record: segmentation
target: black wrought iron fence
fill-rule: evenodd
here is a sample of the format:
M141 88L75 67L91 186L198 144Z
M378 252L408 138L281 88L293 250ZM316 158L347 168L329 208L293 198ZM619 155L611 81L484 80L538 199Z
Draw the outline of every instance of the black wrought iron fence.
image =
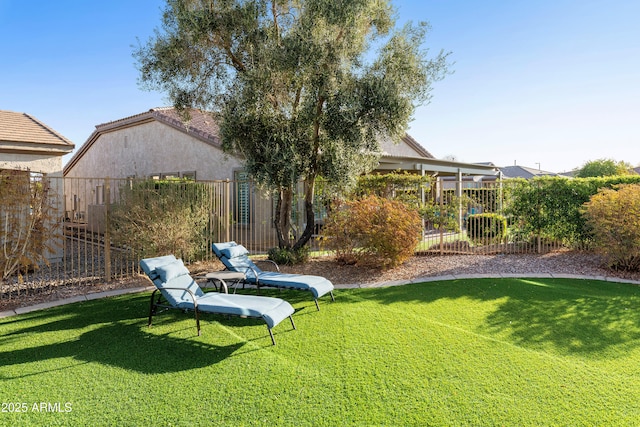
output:
M243 244L254 254L265 253L277 244L273 227L274 203L272 197L249 181L217 181L213 182L157 181L129 179L89 178L48 178L61 194L52 208L57 221L51 239L57 249L48 256L48 263L36 266L25 266L17 274L2 282L1 298L11 298L65 284L91 284L129 277L136 274L140 257L172 252L189 262L212 258L211 242L234 240ZM416 251L420 253L447 254L540 253L566 246L568 241L551 233L545 233L535 215L549 215L549 207L541 203L514 210L513 203L524 203L523 191L516 188L523 183L504 181L482 182L460 182L437 180L429 191L422 190L420 211L424 219L423 239ZM298 196L300 206L294 207L294 222L304 220L302 198ZM315 220L320 231L325 210L320 210ZM318 241L312 240L312 250L319 250ZM325 203L332 198L324 194L323 199ZM299 223L298 228L303 231L305 224Z

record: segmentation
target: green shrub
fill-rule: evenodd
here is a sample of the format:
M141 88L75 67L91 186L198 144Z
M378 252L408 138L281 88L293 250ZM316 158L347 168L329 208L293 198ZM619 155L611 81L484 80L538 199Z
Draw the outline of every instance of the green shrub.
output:
M373 196L362 199L348 202L336 208L328 217L322 232L322 240L325 247L336 251L338 261L349 264L358 263L364 265L386 268L397 266L412 256L421 237L422 226L421 219L416 210L411 209L401 202Z
M280 265L290 265L299 264L303 263L307 261L309 257L309 250L307 246L302 247L297 249L289 248L273 248L268 251L268 259L273 261Z
M467 235L471 241L477 244L497 243L503 240L506 234L507 226L506 218L503 215L488 213L478 214L470 215L467 220Z
M505 213L510 218L510 225L514 234L532 240L536 237L553 241L558 241L569 246L583 247L589 244L591 237L586 225L586 220L582 213L582 205L589 201L590 197L603 188L613 188L620 184L640 184L640 176L635 175L595 178L584 178L570 179L559 177L542 177L531 180L515 179L504 182L506 208Z
M357 186L354 192L357 197L365 197L373 195L381 197L400 201L411 207L418 207L422 205L422 194L430 192L433 182L433 178L427 175L423 175L410 174L406 172L400 173L395 172L386 174L373 174L363 175L358 178Z
M585 204L584 214L594 238L594 245L598 251L604 255L610 268L629 270L640 270L640 185L621 185L616 189L603 189L595 195Z

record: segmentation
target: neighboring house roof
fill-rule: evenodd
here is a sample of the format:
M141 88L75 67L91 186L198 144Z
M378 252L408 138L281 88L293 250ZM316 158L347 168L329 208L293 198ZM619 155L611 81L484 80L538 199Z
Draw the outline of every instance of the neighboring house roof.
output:
M91 147L96 141L100 135L120 129L154 121L160 122L190 135L206 143L216 147L221 148L221 142L218 136L219 129L210 114L196 109L189 110L189 119L185 124L175 108L171 107L158 107L142 113L97 125L95 130L81 147L67 163L64 168L65 175L74 165Z
M56 156L61 156L72 152L74 148L74 144L69 140L54 130L30 115L23 113L0 110L0 152L11 153L34 154L39 154L44 153Z
M404 142L425 158L435 159L435 157L427 150L412 137L409 134L405 134L402 140Z
M554 172L545 171L538 169L521 166L514 165L514 166L501 167L499 168L502 173L504 178L521 178L530 179L535 177L546 176L561 176Z
M189 110L189 120L185 123L175 108L171 107L161 107L159 108L153 108L146 112L132 116L98 125L96 127L96 132L107 132L111 130L138 124L151 120L156 120L182 131L204 141L216 146L221 147L221 143L218 136L219 129L217 125L210 114L197 109L193 109Z
M65 166L64 171L65 175L90 148L102 134L124 128L154 121L163 123L221 149L221 142L218 135L219 129L210 113L195 109L189 111L190 120L185 124L175 108L171 107L152 108L143 113L98 125L96 129ZM438 173L442 175L455 175L459 173L467 175L494 175L496 170L495 165L485 165L471 164L435 159L433 155L409 135L405 134L401 139L402 143L396 146L387 141L382 142L383 153L378 170L408 170L423 171L427 173Z

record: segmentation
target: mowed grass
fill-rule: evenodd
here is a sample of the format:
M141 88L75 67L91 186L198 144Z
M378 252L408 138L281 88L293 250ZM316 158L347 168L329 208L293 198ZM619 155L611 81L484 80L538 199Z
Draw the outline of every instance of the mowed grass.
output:
M640 288L634 285L595 281L548 279L484 279L435 282L385 288L337 290L335 304L323 297L319 313L306 293L274 292L297 307L295 332L286 320L274 329L277 345L272 346L264 323L253 320L204 315L202 336L197 337L193 317L176 311L159 314L150 329L145 325L149 293L80 303L0 320L0 394L3 404L0 425L90 425L94 426L185 425L293 425L297 426L376 425L512 426L587 425L636 426L640 421ZM27 411L15 413L16 404L23 404Z

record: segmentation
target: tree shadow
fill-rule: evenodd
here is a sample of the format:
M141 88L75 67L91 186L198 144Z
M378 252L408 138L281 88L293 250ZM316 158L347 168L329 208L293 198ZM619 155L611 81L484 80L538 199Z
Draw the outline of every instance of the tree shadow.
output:
M119 322L102 326L81 335L76 340L9 351L0 353L0 357L4 365L13 365L58 358L71 357L78 361L96 363L122 368L146 374L154 374L171 373L209 366L220 362L226 359L243 346L243 342L220 346L189 339L180 339L166 335L158 335L143 331L139 324Z
M40 310L3 320L0 324L4 326L17 325L28 323L37 323L33 326L27 327L20 327L13 332L9 332L1 335L6 337L12 335L80 329L96 324L139 319L143 318L148 315L149 293L140 293L142 294L129 295L79 302L55 307L44 310Z
M496 308L484 318L484 322L476 326L478 333L498 334L516 345L532 349L551 348L561 354L586 355L590 357L615 357L640 347L640 287L635 285L591 280L503 278L499 279L472 279L432 282L376 289L363 289L355 292L366 292L366 298L376 300L384 305L405 302L417 302L428 303L444 299L455 300L469 298L479 301L496 301Z
M176 372L213 365L229 357L246 343L242 342L221 346L201 342L196 336L196 328L192 313L184 314L176 311L162 314L163 321L177 321L189 319L188 328L193 331L193 339L180 339L167 334L159 335L147 329L146 322L149 294L105 299L68 305L18 317L2 324L14 330L1 335L5 346L11 342L37 336L41 333L78 330L78 334L68 333L78 339L3 352L0 344L0 359L3 365L14 365L58 358L71 357L79 361L99 363L149 374ZM34 326L20 327L21 322L31 326L35 322ZM80 334L80 330L91 329ZM37 344L38 338L33 339Z

